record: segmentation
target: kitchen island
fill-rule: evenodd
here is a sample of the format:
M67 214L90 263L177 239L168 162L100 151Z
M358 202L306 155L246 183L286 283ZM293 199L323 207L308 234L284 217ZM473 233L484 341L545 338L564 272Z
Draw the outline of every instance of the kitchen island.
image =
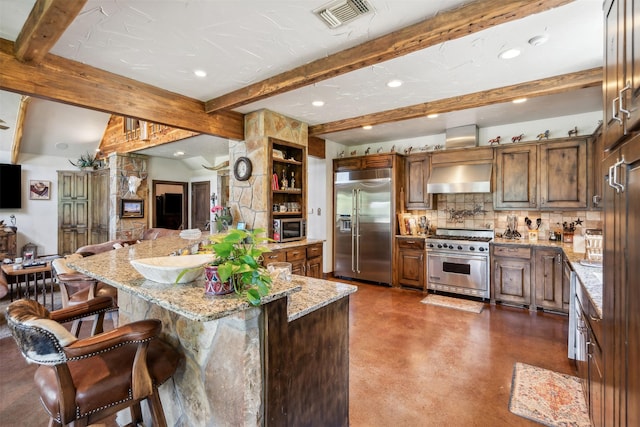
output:
M161 284L144 279L128 262L133 259L167 255L198 243L170 235L74 261L73 268L118 288L119 319L121 324L148 318L159 318L163 324L163 338L180 350L186 357L173 378L159 389L168 425L214 426L299 425L348 425L348 321L349 295L357 290L356 286L294 275L291 282L275 282L260 306L253 307L233 294L222 296L208 296L204 294L204 282L200 280L184 285ZM280 245L271 245L273 250L280 249ZM302 240L299 245L310 244Z

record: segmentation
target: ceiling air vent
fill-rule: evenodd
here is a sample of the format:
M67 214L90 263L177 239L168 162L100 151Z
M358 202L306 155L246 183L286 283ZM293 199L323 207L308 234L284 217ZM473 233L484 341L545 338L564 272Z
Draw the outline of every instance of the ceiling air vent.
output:
M338 0L330 3L315 10L314 13L331 28L336 28L362 15L364 15L373 11L373 9L369 3L365 0Z

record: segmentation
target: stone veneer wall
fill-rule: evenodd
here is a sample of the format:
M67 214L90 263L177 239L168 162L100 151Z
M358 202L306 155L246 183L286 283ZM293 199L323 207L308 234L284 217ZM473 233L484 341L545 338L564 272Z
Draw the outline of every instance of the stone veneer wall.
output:
M544 239L548 238L548 232L557 228L564 222L570 223L579 219L583 221L582 228L602 228L601 211L580 210L574 211L541 211L533 210L493 211L493 193L477 194L466 193L468 194L443 194L433 195L437 198L436 209L425 211L408 211L416 216L425 215L430 222L431 228L443 227L448 228L493 228L497 234L505 231L507 227L507 216L512 214L518 216L518 231L524 236L527 229L523 218L528 217L534 220L538 218L542 219L539 238Z
M118 294L119 316L120 325L146 319L161 319L163 326L161 337L184 354L185 358L172 378L158 389L168 425L201 427L212 426L263 426L263 385L260 323L262 323L260 308L253 308L216 320L205 322L193 321L121 290ZM130 422L129 411L120 411L117 420L120 426Z
M134 240L141 237L149 222L150 207L148 197L149 190L147 176L147 156L136 154L117 154L115 153L108 156L108 167L110 171L109 194L109 210L110 214L109 233L110 239L119 239ZM120 218L120 203L123 198L132 199L142 199L144 202L144 218ZM136 195L128 194L128 177L132 175L138 176L144 178L138 188Z
M268 138L271 137L308 147L308 124L289 118L268 110L260 110L245 115L245 141L230 142L230 166L232 170L236 159L242 156L248 157L252 163L252 177L246 181L237 181L230 173L230 198L229 203L235 223L242 221L246 223L248 228L269 228L268 222L271 206L268 205L268 193L271 183L271 165L268 165Z

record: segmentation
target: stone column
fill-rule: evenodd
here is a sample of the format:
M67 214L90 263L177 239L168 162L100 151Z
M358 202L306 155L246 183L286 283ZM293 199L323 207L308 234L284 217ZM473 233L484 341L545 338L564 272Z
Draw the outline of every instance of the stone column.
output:
M245 115L245 141L230 142L230 168L232 173L235 160L239 157L246 156L251 160L253 169L251 178L246 181L237 181L231 172L230 179L230 204L235 222L244 221L249 229L261 228L268 229L268 223L271 206L268 206L268 191L270 190L272 171L268 161L269 157L267 152L269 137L275 138L307 147L308 143L308 125L304 123L268 110L260 110Z

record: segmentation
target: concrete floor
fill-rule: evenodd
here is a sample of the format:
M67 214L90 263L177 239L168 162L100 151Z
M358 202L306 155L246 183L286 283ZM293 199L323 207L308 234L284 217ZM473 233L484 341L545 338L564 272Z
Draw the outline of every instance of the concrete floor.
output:
M567 316L539 312L531 313L524 309L486 304L482 313L476 314L421 304L420 300L426 296L422 292L356 283L360 290L351 296L350 313L350 426L382 426L511 426L538 425L510 413L508 409L512 373L515 362L522 362L565 373L576 374L566 356ZM46 426L47 417L33 391L33 365L27 365L18 351L11 338L0 340L0 426ZM116 425L109 419L107 426Z
M567 358L567 316L539 312L531 313L526 309L487 304L480 314L422 304L425 293L371 285L359 285L359 290L351 296L350 335L350 426L516 426L539 425L510 413L508 409L513 368L517 361L565 373L575 375L572 363Z

